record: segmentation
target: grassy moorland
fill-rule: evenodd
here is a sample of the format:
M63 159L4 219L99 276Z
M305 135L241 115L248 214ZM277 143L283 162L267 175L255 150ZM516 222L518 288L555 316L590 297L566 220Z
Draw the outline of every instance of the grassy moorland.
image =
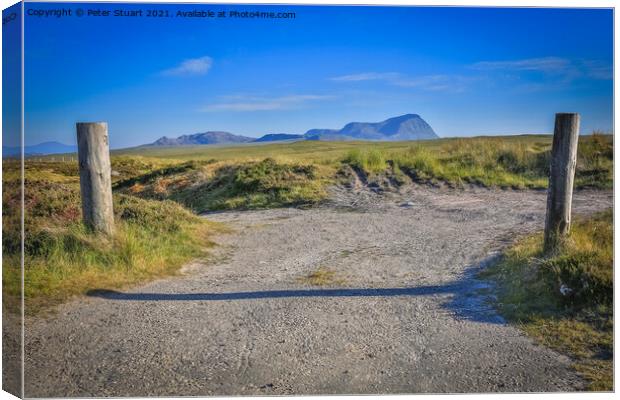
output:
M174 164L141 176L119 182L116 187L122 192L150 199L167 199L176 201L197 212L222 209L243 209L286 206L318 203L326 197L326 186L342 178L345 167L350 167L369 182L387 177L398 185L413 181L424 183L443 183L456 187L470 184L491 187L523 189L546 187L549 168L551 136L525 136L446 139L414 143L408 142L385 143L351 142L301 142L261 145L242 145L225 147L143 148L131 150L137 154ZM588 188L612 188L613 145L611 135L594 134L580 138L575 185L577 189ZM127 150L115 154L127 156L132 153Z
M116 155L134 156L139 155L148 158L181 161L207 161L236 164L241 162L258 161L270 158L279 163L323 166L327 175L333 176L342 163L347 163L370 175L392 171L398 175L402 173L423 181L442 181L456 185L468 183L490 186L524 188L544 188L546 184L552 136L548 135L523 135L519 136L455 138L416 142L331 142L306 141L289 143L227 146L169 147L146 147L115 151ZM576 187L611 188L612 178L613 136L596 133L580 137Z
M113 183L117 232L113 239L104 240L94 237L82 227L77 163L26 160L25 209L26 216L25 269L26 297L29 310L56 303L93 288L115 288L173 273L185 262L203 253L210 234L219 228L195 215L204 211L226 209L247 209L318 204L326 198L328 185L349 178L352 170L368 182L387 178L398 185L410 182L443 182L451 186L471 184L507 188L546 188L551 137L539 135L439 140L422 142L305 142L221 147L209 146L182 148L138 148L112 152ZM20 293L19 250L19 217L14 211L19 209L19 170L15 162L3 162L3 235L5 304ZM612 136L596 134L580 137L576 187L611 188L613 159Z
M613 390L613 218L612 209L592 216L579 218L572 227L569 239L562 249L552 256L544 255L542 251L543 237L542 233L521 240L505 253L503 260L493 267L483 272L482 276L498 283L498 308L503 315L541 343L569 355L575 360L574 368L590 381L590 390Z

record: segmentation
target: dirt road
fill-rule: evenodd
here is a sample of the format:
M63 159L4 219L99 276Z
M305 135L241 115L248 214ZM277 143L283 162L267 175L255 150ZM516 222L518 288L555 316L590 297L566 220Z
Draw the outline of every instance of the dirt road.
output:
M335 189L331 203L312 209L282 209L214 214L207 217L230 224L236 231L219 238L212 262L187 266L183 276L159 281L121 293L99 292L62 306L54 316L29 318L26 327L26 393L27 397L267 394L470 392L579 390L584 383L570 368L570 360L531 341L506 323L487 306L487 285L475 279L475 273L503 247L518 236L543 227L545 192L473 190L460 191L414 186L395 194L378 195L367 190ZM575 195L574 211L582 214L612 205L611 192L580 192ZM332 285L315 287L303 278L320 269L334 272Z

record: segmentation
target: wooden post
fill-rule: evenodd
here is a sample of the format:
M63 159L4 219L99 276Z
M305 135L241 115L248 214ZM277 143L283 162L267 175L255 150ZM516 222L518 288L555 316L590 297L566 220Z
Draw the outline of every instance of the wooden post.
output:
M580 116L576 113L558 113L555 117L555 124L551 156L551 168L548 187L544 242L544 253L551 253L557 250L570 231L572 194L577 155Z
M109 153L108 126L106 122L95 122L93 123L77 123L78 159L79 163L81 198L84 223L95 231L111 235L114 231L113 202L112 196L111 169Z

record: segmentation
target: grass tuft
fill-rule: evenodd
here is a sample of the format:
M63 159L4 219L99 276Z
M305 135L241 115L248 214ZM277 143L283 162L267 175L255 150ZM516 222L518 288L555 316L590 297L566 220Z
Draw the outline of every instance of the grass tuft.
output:
M387 167L387 165L384 152L377 149L367 149L363 150L357 149L353 149L348 152L343 161L344 162L359 170L367 173L378 174L385 171Z
M321 286L338 285L344 282L342 279L338 278L336 272L327 268L327 267L322 266L305 276L299 278L298 282L311 285L317 286Z
M523 239L505 253L503 260L493 267L483 272L482 276L493 280L499 285L498 309L507 319L517 324L526 332L543 344L569 355L575 360L574 368L590 381L590 390L612 390L613 380L613 220L612 209L589 217L578 219L574 224L569 238L557 254L546 258L542 253L543 234L538 234Z

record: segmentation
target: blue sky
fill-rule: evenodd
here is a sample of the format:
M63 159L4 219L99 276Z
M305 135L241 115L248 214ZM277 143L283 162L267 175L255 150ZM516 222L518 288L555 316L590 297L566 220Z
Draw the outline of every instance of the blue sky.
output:
M21 71L22 67L21 62L21 9L20 5L14 5L2 11L4 20L6 18L7 22L3 25L2 54L3 61L2 74L3 83L2 88L2 94L3 102L2 107L3 143L9 143L12 145L19 145L21 141L20 133L21 117L20 111L21 107Z
M554 112L576 111L582 113L582 134L597 129L612 131L613 16L611 10L472 8L299 6L236 6L238 10L294 12L296 19L245 19L78 17L48 18L26 16L25 39L25 128L27 145L52 140L73 144L75 121L109 121L112 148L124 147L151 142L160 137L219 130L256 137L268 133L303 133L310 128L339 128L349 121L378 121L404 113L418 113L442 136L461 136L552 132ZM195 10L231 11L232 6L198 5L89 4L69 3L67 9L166 9L171 13ZM28 3L26 9L55 9L61 4Z

